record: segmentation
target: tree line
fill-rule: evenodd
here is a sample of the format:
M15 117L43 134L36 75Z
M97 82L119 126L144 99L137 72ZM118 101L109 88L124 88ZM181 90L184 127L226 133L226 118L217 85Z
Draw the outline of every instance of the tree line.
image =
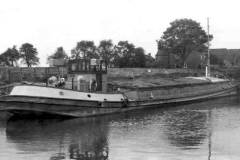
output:
M47 63L52 59L81 59L79 58L88 59L92 59L92 58L105 60L106 64L110 67L150 67L153 65L154 59L150 54L146 55L144 49L141 47L135 47L135 45L127 41L119 41L117 45L113 44L112 40L101 40L98 46L92 41L83 40L78 42L77 42L76 46L72 49L70 55L66 53L63 47L58 47L54 53L47 57ZM0 56L0 61L3 65L10 66L17 66L19 59L22 64L26 64L28 68L39 64L38 50L32 44L28 43L23 43L19 49L15 46L9 48L4 52Z
M48 57L48 61L51 59L63 58L64 59L81 59L79 58L88 59L92 59L92 58L105 60L106 64L110 67L121 67L119 68L126 67L151 67L154 61L154 58L149 54L147 55L142 47L135 47L135 45L127 41L120 41L116 44L118 45L113 44L112 40L101 40L98 46L92 41L83 40L79 42L78 41L75 47L71 50L71 52L70 56L67 55L63 48L64 47L58 47L56 51L51 55Z
M158 51L160 51L165 55L174 55L174 57L179 64L176 64L180 67L184 67L187 59L191 53L195 52L202 53L206 53L209 46L210 41L213 39L213 35L208 35L198 22L191 19L176 19L175 21L171 22L169 27L165 30L159 40L157 40L157 45ZM109 66L120 67L156 67L159 65L157 59L152 57L151 54L146 54L142 47L137 47L133 44L127 41L119 41L115 46L111 40L101 40L99 46L95 45L93 41L82 41L78 42L76 46L71 51L71 58L101 58L105 60ZM54 56L58 55L60 54L56 52ZM207 58L207 54L205 54L205 59ZM169 59L165 59L166 61ZM213 58L210 59L214 60Z
M76 46L72 49L70 54L67 54L63 48L64 47L58 47L54 53L48 56L47 60L60 58L67 59L78 59L80 58L89 59L93 58L105 60L109 67L158 67L158 60L150 55L152 54L146 54L145 50L141 47L137 47L132 43L128 41L120 41L116 44L113 43L112 40L104 40L100 41L99 45L95 45L94 41L83 40L76 43ZM211 40L213 39L213 35L208 35L203 29L199 23L191 19L178 19L172 22L171 22L169 27L163 33L159 40L157 40L157 46L158 50L166 54L164 55L174 55L175 59L179 62L180 67L183 67L189 55L194 52L207 53L207 49ZM5 52L0 55L0 61L9 66L13 66L20 58L23 63L30 67L39 63L38 53L36 48L30 43L26 43L21 46L19 50L14 45L12 48L8 48ZM214 61L216 61L214 57L210 58Z

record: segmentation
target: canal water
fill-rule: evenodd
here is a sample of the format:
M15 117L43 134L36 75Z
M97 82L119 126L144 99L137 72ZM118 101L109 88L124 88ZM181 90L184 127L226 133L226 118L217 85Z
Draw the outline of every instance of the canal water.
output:
M236 160L240 159L240 97L228 97L204 102L185 105L168 107L167 108L136 111L130 113L117 115L105 116L94 118L75 119L67 120L55 119L43 120L39 119L31 120L7 119L1 112L0 129L0 159L9 160L60 160L65 159L88 160L102 160L106 159L111 160L210 160Z

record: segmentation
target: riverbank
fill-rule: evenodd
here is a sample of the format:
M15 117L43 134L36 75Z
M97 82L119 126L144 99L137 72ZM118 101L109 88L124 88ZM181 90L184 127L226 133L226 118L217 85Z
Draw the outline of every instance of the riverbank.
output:
M204 70L182 69L163 69L135 68L113 68L108 70L108 82L110 87L116 86L121 87L133 87L137 88L142 87L146 87L167 86L173 85L190 84L194 84L205 83L208 81L201 79L187 78L190 77L198 77L205 76L205 74ZM212 71L212 75L216 77L220 77L223 78L224 76L222 72L218 71Z
M198 83L202 81L189 79L183 77L201 76L205 76L205 70L193 69L171 69L149 68L108 68L108 72L107 76L109 85L120 85L122 86L129 85L141 87L142 86L153 86L170 85L186 83ZM66 68L48 67L21 68L1 67L0 70L0 85L11 84L15 82L21 82L25 81L38 83L39 82L45 83L48 78L54 75L60 75L67 78L67 72ZM221 78L225 77L229 78L240 79L240 74L239 76L240 68L238 67L233 67L231 68L221 68L223 69L216 68L211 71L211 76L217 76Z

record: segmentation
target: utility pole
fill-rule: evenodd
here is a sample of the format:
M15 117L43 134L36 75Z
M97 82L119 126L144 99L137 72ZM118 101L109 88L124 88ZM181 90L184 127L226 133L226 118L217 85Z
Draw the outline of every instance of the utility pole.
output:
M208 41L210 41L209 32L209 18L207 18L207 60L206 71L205 75L206 73L206 77L210 77L210 48L209 50L210 46L210 42Z

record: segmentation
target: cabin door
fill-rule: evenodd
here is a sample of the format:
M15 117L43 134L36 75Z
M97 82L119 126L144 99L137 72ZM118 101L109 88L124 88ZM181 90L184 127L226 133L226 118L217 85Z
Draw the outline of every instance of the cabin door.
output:
M97 87L96 90L98 91L102 91L102 74L101 73L97 73L96 76Z

